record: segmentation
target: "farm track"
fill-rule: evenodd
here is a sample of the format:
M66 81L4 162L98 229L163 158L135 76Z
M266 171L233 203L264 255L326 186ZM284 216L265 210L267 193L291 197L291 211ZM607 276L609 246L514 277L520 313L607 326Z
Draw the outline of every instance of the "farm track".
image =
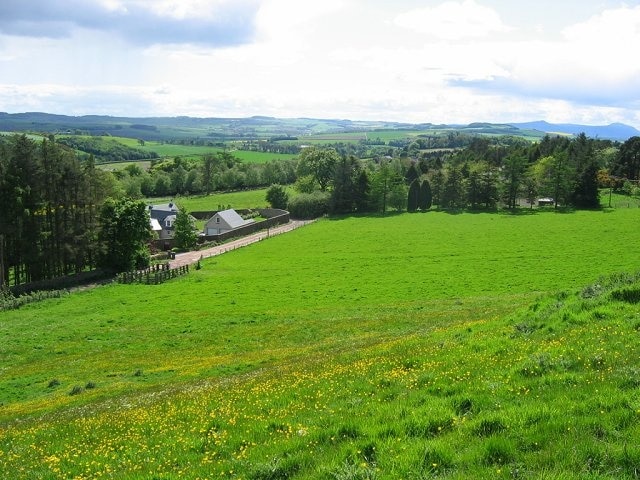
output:
M182 266L194 264L200 259L204 259L222 254L264 240L273 236L288 232L307 225L316 220L309 220L304 221L296 220L292 220L289 223L265 230L213 247L203 250L194 251L177 254L175 259L169 261L170 268L176 268Z

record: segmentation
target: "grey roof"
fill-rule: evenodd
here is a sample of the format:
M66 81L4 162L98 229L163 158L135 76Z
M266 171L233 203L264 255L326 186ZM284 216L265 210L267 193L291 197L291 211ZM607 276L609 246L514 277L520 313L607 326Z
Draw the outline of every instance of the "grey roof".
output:
M246 224L247 223L234 209L231 209L218 212L217 215L222 219L233 229L237 228Z
M167 204L149 205L148 210L150 214L151 218L157 219L161 222L164 222L165 218L169 215L177 213L178 209L175 203L171 202Z
M178 208L176 204L172 202L166 204L150 205L149 208L151 210L161 211L172 212L177 212Z

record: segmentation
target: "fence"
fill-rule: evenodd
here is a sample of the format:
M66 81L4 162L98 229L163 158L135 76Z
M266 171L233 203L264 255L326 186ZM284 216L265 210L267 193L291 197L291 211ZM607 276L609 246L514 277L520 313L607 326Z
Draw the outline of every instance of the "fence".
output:
M147 269L133 272L125 272L118 274L117 279L118 283L125 284L139 283L149 285L155 285L163 283L166 281L188 273L189 271L189 264L171 269L168 263L155 265Z

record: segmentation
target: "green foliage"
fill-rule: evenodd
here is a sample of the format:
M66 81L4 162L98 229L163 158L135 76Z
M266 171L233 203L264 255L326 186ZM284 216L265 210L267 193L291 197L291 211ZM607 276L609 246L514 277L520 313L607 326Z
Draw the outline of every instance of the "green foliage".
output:
M198 234L195 227L195 220L182 205L179 205L174 226L174 234L175 246L178 250L185 251L193 250L197 244Z
M321 191L325 191L333 178L334 173L334 169L339 160L339 156L335 149L329 148L321 148L313 146L303 149L299 156L298 167L297 173L299 177L310 175L317 183Z
M431 187L429 181L425 177L420 184L418 196L418 208L422 211L426 211L430 209L432 205L433 197Z
M99 259L99 264L102 268L118 272L130 271L136 269L143 268L149 265L149 257L148 242L151 237L150 223L146 204L142 201L108 199L103 206L101 213L102 228L99 236L104 244L104 250Z
M418 206L420 195L420 183L416 180L410 184L408 191L407 206L407 212L417 212Z
M287 208L289 197L284 187L278 184L274 184L267 190L266 195L266 200L270 204L272 208L285 209Z
M0 150L0 197L3 207L0 211L0 234L3 274L0 278L15 285L60 277L95 267L95 261L99 248L96 234L98 227L97 213L105 198L116 193L110 174L97 170L91 158L85 163L80 162L71 152L47 138L38 144L24 135L12 137Z
M625 141L621 147L612 167L612 172L629 180L640 180L640 137L634 136Z
M357 159L353 156L343 156L337 163L335 167L333 179L333 188L331 192L330 207L331 212L336 213L349 213L354 211L359 194L357 187L357 183L361 169Z
M0 287L0 311L5 310L16 309L28 304L42 301L43 300L54 298L59 298L68 295L68 291L64 290L47 290L31 292L17 296L13 295L9 290L1 289Z
M308 194L301 193L293 197L289 202L287 208L293 218L302 219L310 219L317 218L329 212L330 193L326 192L316 191L316 192Z
M57 142L72 148L78 151L93 155L96 159L98 163L113 162L118 162L143 159L158 158L158 153L135 148L122 144L118 140L107 137L62 136L57 138Z

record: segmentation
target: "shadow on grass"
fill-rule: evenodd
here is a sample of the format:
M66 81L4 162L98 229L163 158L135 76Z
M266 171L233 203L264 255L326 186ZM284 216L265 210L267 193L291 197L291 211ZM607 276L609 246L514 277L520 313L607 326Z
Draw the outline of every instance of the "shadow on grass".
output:
M519 207L512 209L499 209L495 208L489 209L440 209L436 208L425 211L408 212L404 211L400 212L394 211L383 214L379 212L375 213L356 213L330 214L325 217L331 221L336 221L354 218L376 218L381 219L388 218L392 218L409 213L412 215L439 214L437 213L452 215L470 214L477 215L498 215L506 217L511 217L528 216L544 214L572 214L580 210L573 207L544 207L530 208ZM594 209L584 209L591 211L602 211L605 213L611 213L603 208L596 208Z

